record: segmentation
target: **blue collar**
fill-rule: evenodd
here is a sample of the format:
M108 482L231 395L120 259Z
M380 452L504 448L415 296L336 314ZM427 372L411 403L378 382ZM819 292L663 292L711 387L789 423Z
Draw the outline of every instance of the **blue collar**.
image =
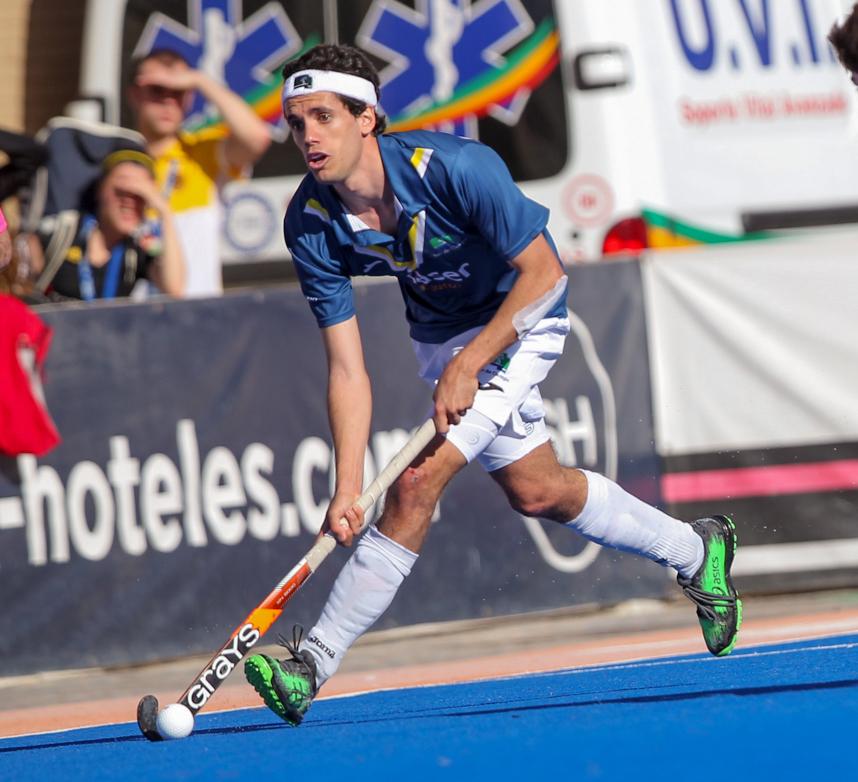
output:
M378 139L380 152L386 175L407 216L413 217L426 208L431 201L424 181L410 161L414 151L400 142L397 136L383 134Z
M377 138L380 154L387 179L403 210L399 217L399 233L407 233L412 218L427 207L430 201L425 183L411 162L413 150L403 144L393 134L383 134ZM336 237L340 245L345 246L357 245L364 246L389 244L398 238L369 228L356 231L350 223L342 203L332 186L315 184L316 192L329 213Z

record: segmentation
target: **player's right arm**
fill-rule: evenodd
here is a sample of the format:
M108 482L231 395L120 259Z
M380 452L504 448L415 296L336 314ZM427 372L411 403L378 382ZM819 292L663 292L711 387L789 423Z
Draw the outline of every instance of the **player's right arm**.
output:
M349 545L362 526L363 512L352 506L362 491L364 457L369 436L371 413L371 395L370 382L364 363L360 334L353 304L350 276L340 256L338 243L331 234L326 210L318 201L308 198L300 189L288 207L285 223L285 236L303 292L320 327L328 364L327 406L336 459L336 482L335 491L321 532L330 531L340 544ZM338 524L344 516L348 522L347 527Z
M326 516L323 532L330 530L340 544L349 546L363 524L363 511L352 506L362 491L364 460L369 435L372 409L371 383L365 367L360 334L356 317L321 330L328 362L328 388L327 392L328 414L334 445L336 464L336 483L335 492ZM348 522L348 526L340 524L344 517Z

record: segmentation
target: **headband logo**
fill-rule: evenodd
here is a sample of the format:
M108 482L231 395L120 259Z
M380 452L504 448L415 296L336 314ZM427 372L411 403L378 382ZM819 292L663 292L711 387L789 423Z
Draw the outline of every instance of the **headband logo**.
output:
M301 74L295 77L293 85L293 89L312 89L313 83L312 75L308 74Z

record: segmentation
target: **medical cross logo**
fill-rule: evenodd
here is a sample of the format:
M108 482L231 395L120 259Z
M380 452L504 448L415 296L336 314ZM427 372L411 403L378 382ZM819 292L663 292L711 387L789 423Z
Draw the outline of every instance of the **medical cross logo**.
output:
M358 46L390 63L381 73L382 105L391 120L390 127L394 130L428 127L477 138L477 118L488 114L509 125L517 123L533 89L547 77L557 64L557 36L553 20L549 19L535 30L533 21L518 0L417 0L414 10L395 0L374 0L357 36Z
M279 100L280 77L272 71L301 49L301 40L280 2L269 2L245 20L241 0L188 0L188 27L161 13L153 13L148 20L134 53L136 57L155 49L169 49L178 52L191 64L227 86L242 97L283 137L283 121ZM192 131L219 125L220 120L209 107L198 94L185 125Z

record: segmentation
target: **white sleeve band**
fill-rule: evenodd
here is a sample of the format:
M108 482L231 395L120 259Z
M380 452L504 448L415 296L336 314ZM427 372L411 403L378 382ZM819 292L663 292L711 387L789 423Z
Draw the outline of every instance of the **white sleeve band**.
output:
M568 278L564 274L549 291L514 314L511 320L519 338L524 336L538 324L542 319L566 293Z
M331 92L360 101L369 106L375 107L378 102L374 85L368 80L354 75L333 71L307 69L294 73L285 80L282 92L282 103L284 107L287 100L296 97L321 92Z

